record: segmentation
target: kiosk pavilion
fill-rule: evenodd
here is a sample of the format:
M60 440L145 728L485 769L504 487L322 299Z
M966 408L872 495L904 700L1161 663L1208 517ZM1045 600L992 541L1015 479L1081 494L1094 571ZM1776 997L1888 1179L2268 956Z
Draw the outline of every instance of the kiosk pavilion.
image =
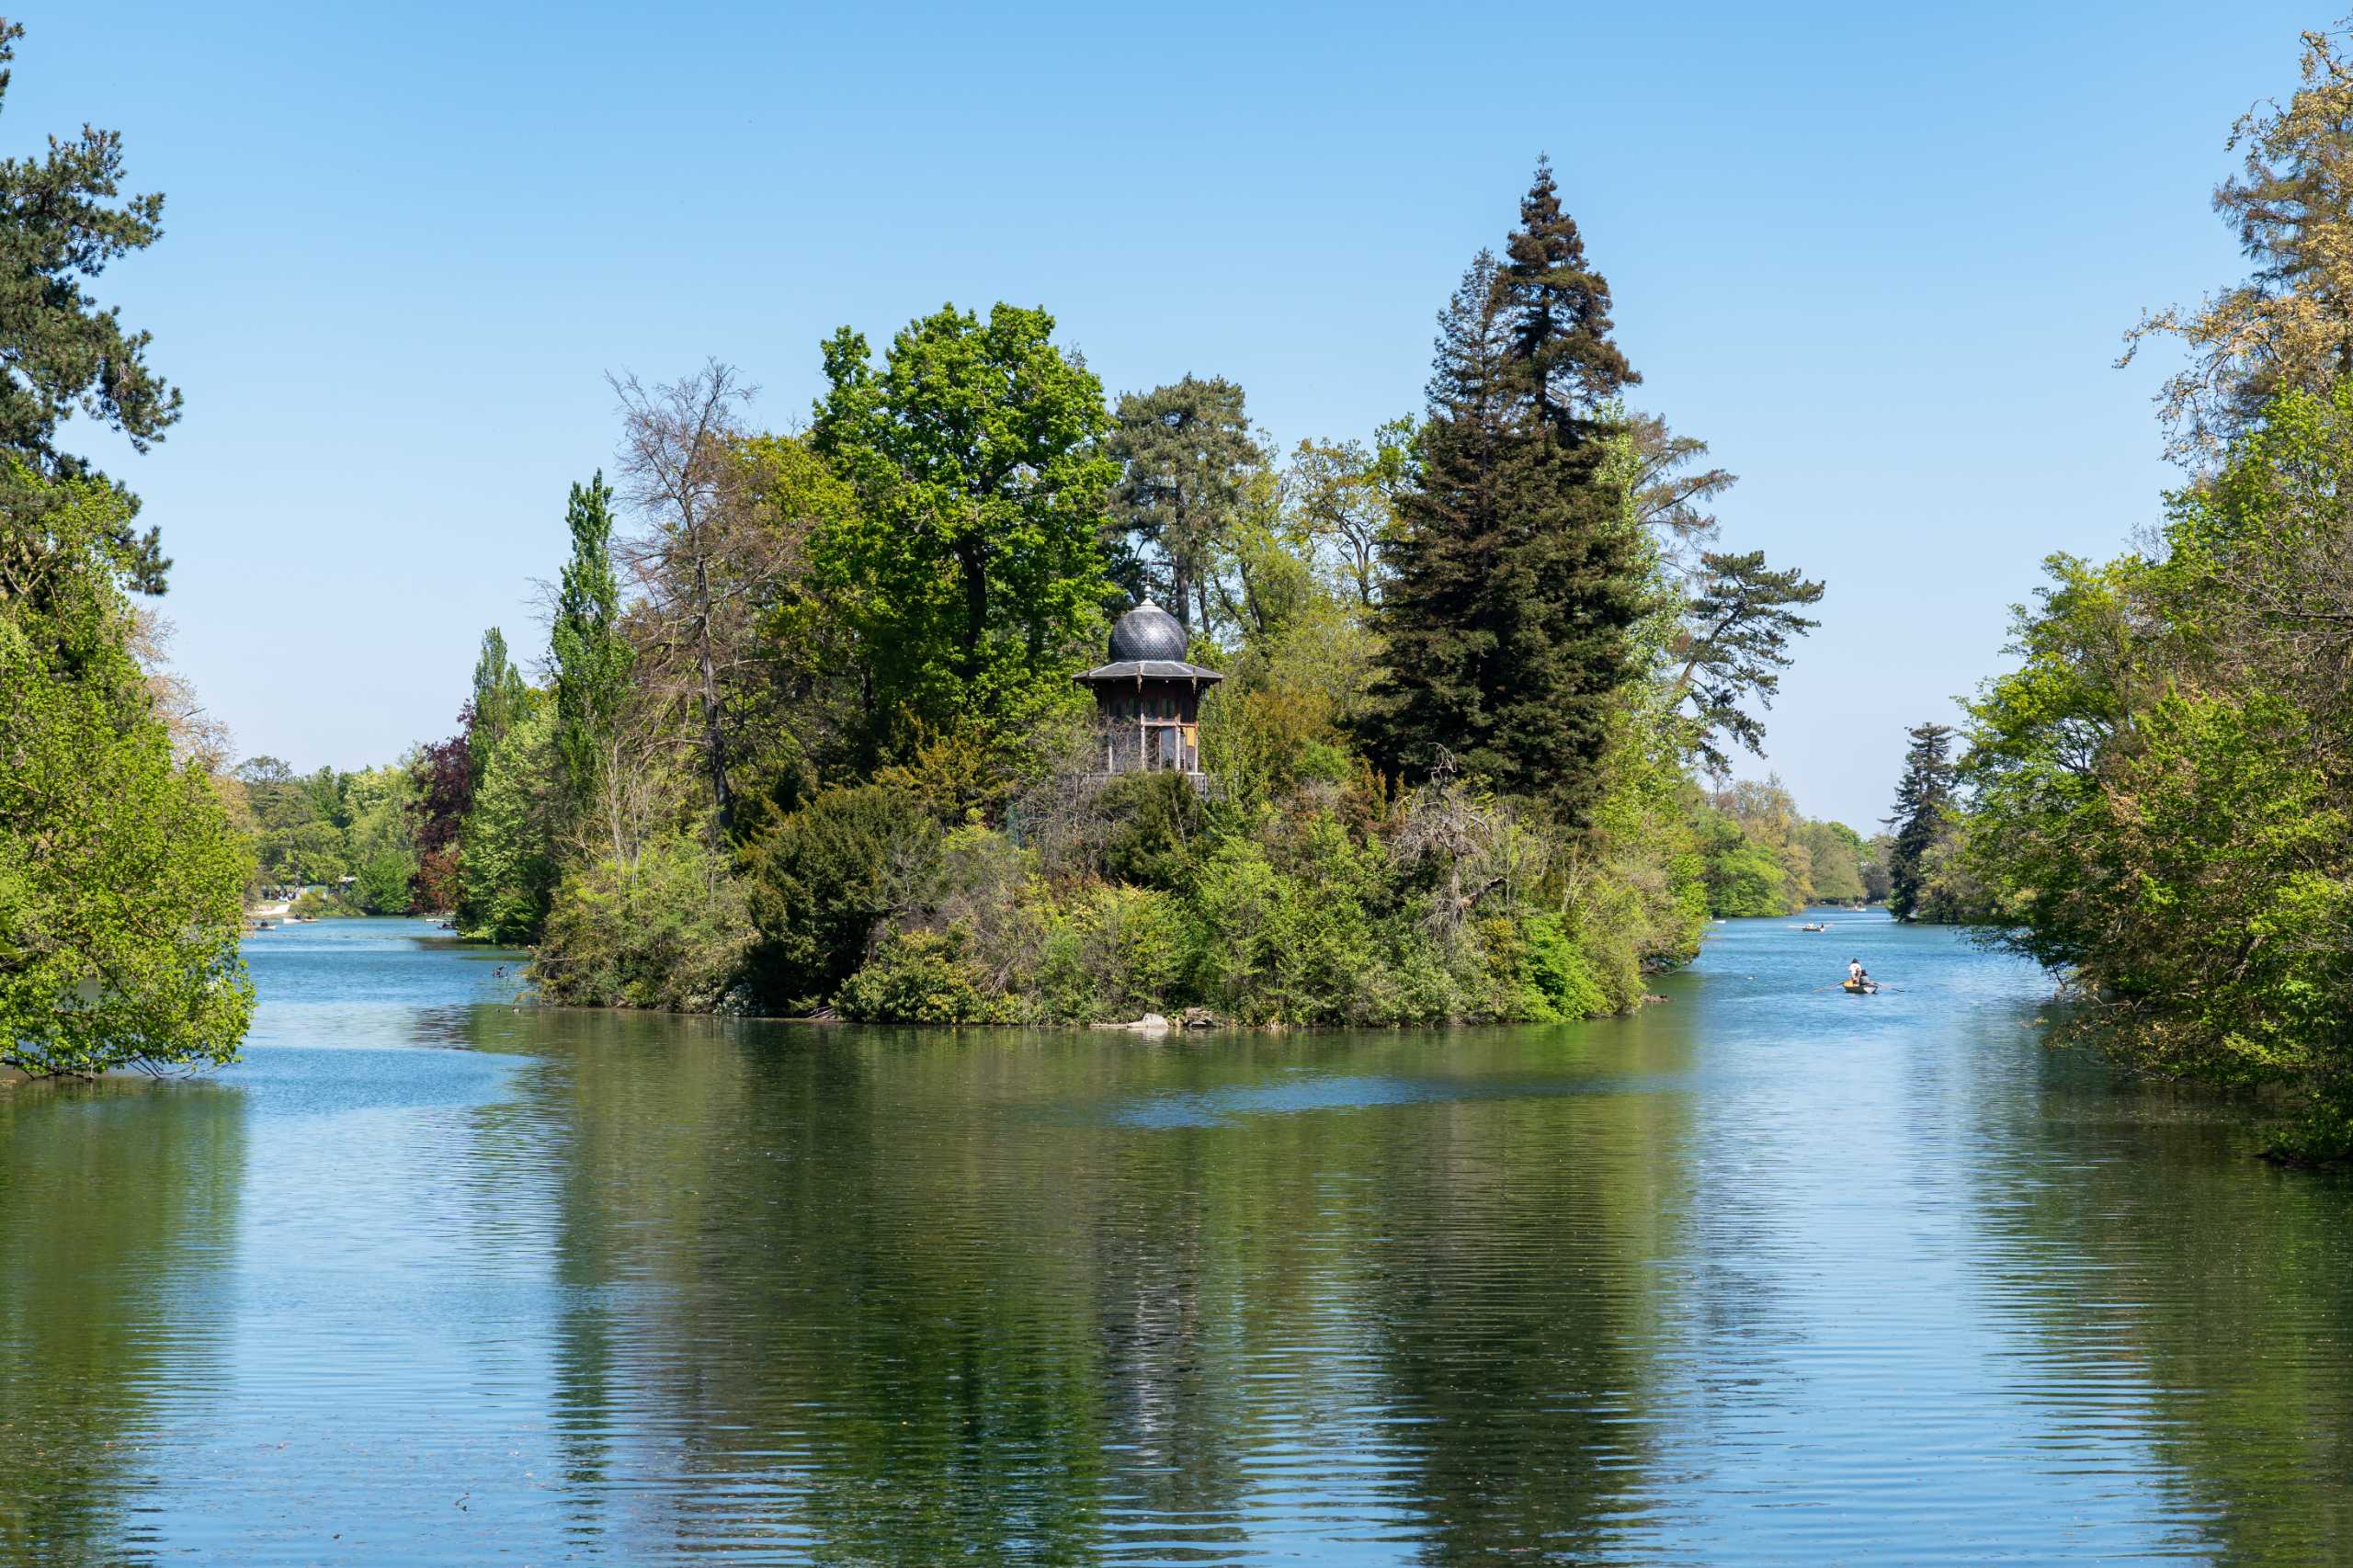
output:
M1146 599L1117 619L1110 636L1110 662L1074 677L1091 687L1096 700L1105 773L1169 771L1187 775L1199 788L1204 780L1199 763L1198 714L1201 691L1223 678L1221 673L1187 662L1187 634L1176 618Z

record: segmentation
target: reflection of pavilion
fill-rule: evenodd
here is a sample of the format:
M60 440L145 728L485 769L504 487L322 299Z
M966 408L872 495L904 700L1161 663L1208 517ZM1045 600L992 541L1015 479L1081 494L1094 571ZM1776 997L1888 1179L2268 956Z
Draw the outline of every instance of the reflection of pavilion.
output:
M1146 600L1119 619L1110 636L1110 662L1074 677L1092 688L1097 703L1105 773L1173 771L1201 780L1197 718L1201 689L1222 679L1222 673L1186 662L1187 635L1176 618Z

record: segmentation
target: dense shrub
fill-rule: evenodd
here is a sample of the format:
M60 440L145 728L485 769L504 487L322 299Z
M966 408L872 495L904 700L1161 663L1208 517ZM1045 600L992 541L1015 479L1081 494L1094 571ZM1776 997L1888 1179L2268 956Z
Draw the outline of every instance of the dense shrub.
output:
M767 1005L796 1010L827 1000L866 959L879 922L925 898L938 873L941 838L938 825L911 794L891 788L870 786L822 791L801 809L778 819L745 848L741 869L747 910L760 936L747 958L746 977Z
M690 1011L715 1010L732 989L754 935L742 895L723 863L694 837L678 834L648 844L631 863L601 860L567 876L558 888L531 972L543 999L571 1005Z
M960 933L918 929L893 933L883 943L874 960L858 970L840 989L836 1005L844 1017L858 1021L948 1024L967 1023L1011 1023L1018 1020L1018 1006L1008 995L991 993L965 954L965 943Z

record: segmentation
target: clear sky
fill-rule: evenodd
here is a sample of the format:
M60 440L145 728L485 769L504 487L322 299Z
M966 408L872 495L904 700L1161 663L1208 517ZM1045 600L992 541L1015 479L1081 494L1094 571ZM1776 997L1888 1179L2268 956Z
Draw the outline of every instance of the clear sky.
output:
M165 240L102 281L188 399L188 416L151 455L109 464L141 492L171 554L179 661L247 752L357 767L450 732L484 625L539 653L532 580L555 574L566 484L611 458L610 369L665 380L718 355L761 384L767 423L805 418L824 333L849 322L876 340L939 302L1045 304L1114 393L1194 372L1235 378L1277 438L1356 435L1419 403L1436 312L1472 253L1506 233L1537 153L1550 151L1653 407L1744 478L1722 508L1726 541L1827 577L1832 592L1771 720L1769 760L1810 811L1865 826L1886 810L1904 732L1997 666L2006 617L2051 551L2111 553L2171 482L2147 399L2164 365L2110 366L2140 309L2198 296L2245 270L2209 200L2234 117L2294 83L2298 31L2334 16L2280 3L1577 6L1479 13L1457 6L781 6L730 1L375 6L33 0L0 135L9 153L87 120L124 131L135 188L167 192Z

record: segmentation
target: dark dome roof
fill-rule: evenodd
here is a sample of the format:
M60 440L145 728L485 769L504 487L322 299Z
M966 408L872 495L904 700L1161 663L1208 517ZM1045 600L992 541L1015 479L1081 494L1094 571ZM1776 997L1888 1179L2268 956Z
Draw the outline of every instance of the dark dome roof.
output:
M1120 618L1113 627L1109 642L1112 661L1184 661L1188 651L1186 631L1175 617L1146 600Z

